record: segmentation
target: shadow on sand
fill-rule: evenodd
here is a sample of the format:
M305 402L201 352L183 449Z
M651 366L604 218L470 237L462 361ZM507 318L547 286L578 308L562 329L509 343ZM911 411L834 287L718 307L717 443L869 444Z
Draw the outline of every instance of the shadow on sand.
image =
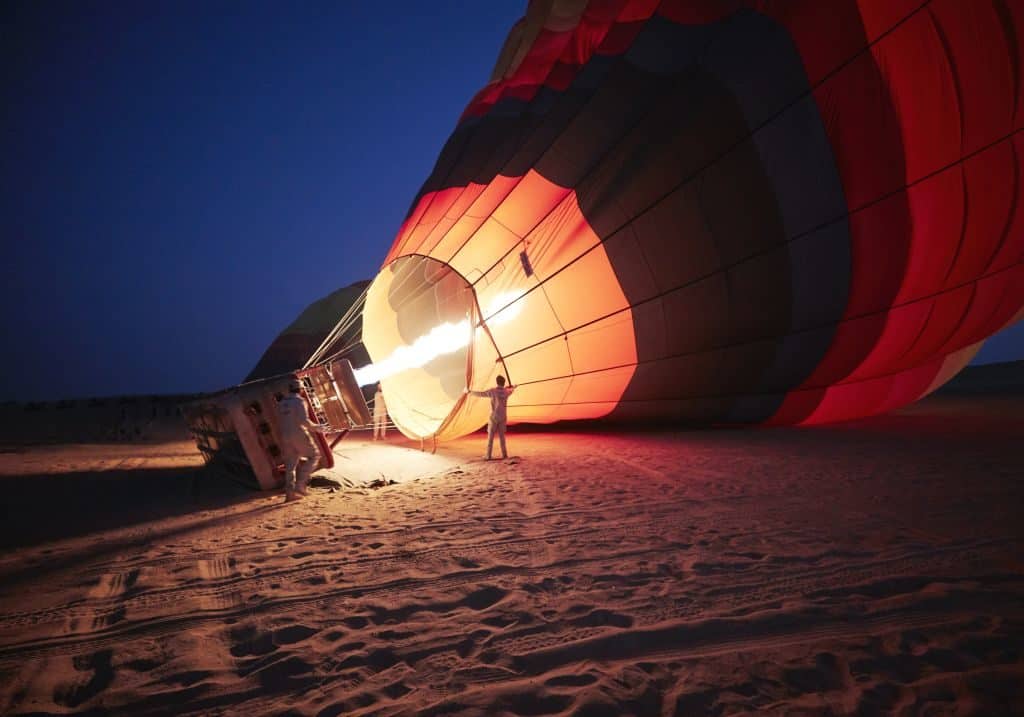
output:
M66 539L108 530L125 528L158 520L258 499L264 495L235 483L228 478L204 467L186 467L92 471L0 477L0 492L3 496L4 507L0 529L0 548L6 549L27 547L50 541Z

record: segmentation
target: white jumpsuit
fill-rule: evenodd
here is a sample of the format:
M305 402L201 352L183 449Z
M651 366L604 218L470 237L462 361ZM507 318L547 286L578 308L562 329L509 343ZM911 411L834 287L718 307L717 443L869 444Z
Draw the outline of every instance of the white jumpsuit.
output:
M376 441L378 437L382 439L386 437L387 411L384 396L382 391L379 387L374 396L374 411L373 415L374 421L374 431L373 436Z
M289 394L279 401L278 408L282 444L281 448L285 466L285 492L290 495L296 492L304 492L311 475L319 461L320 453L310 432L319 428L309 420L305 401L296 394Z
M474 396L489 398L491 403L491 412L488 423L488 438L486 459L490 460L492 456L493 442L496 434L498 437L502 458L507 458L505 435L507 424L507 401L515 387L507 386L502 387L496 386L484 391L469 391Z

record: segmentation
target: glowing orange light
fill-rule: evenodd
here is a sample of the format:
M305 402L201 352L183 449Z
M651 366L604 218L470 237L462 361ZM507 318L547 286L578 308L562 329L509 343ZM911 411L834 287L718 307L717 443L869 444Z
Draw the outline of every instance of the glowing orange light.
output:
M360 386L372 385L383 379L410 369L422 367L437 357L455 352L469 345L473 334L469 318L456 323L446 322L435 327L408 346L400 346L384 359L355 370L355 377ZM489 303L484 322L491 326L498 326L512 321L521 313L520 294L515 292L506 292L493 297Z

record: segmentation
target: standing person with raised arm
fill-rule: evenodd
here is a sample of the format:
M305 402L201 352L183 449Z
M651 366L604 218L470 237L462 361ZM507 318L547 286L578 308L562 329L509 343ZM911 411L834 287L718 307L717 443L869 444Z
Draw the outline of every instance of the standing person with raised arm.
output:
M505 436L507 424L507 402L515 387L511 385L506 386L506 378L499 374L496 378L496 386L484 391L474 391L466 390L470 395L489 398L491 403L491 411L488 423L488 433L487 452L483 459L491 461L494 437L498 436L502 460L508 457L507 453Z

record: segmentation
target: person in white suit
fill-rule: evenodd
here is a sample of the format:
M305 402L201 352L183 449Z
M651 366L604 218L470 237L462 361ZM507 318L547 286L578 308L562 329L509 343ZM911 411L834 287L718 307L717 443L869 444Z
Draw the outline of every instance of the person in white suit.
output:
M386 438L387 411L381 383L378 383L374 397L374 409L373 413L374 425L373 440Z
M302 390L299 382L295 380L289 384L289 394L278 402L279 424L282 444L281 448L285 466L285 482L286 502L290 502L308 494L307 485L320 457L320 452L312 436L313 433L323 433L323 428L309 419L307 405L301 394Z
M466 391L471 395L479 397L485 397L490 399L491 411L488 423L488 433L487 452L484 458L488 461L492 459L493 442L496 435L499 440L502 459L508 458L507 453L505 436L507 424L507 404L508 398L514 390L514 386L506 386L506 378L499 374L496 378L496 386L484 391Z

